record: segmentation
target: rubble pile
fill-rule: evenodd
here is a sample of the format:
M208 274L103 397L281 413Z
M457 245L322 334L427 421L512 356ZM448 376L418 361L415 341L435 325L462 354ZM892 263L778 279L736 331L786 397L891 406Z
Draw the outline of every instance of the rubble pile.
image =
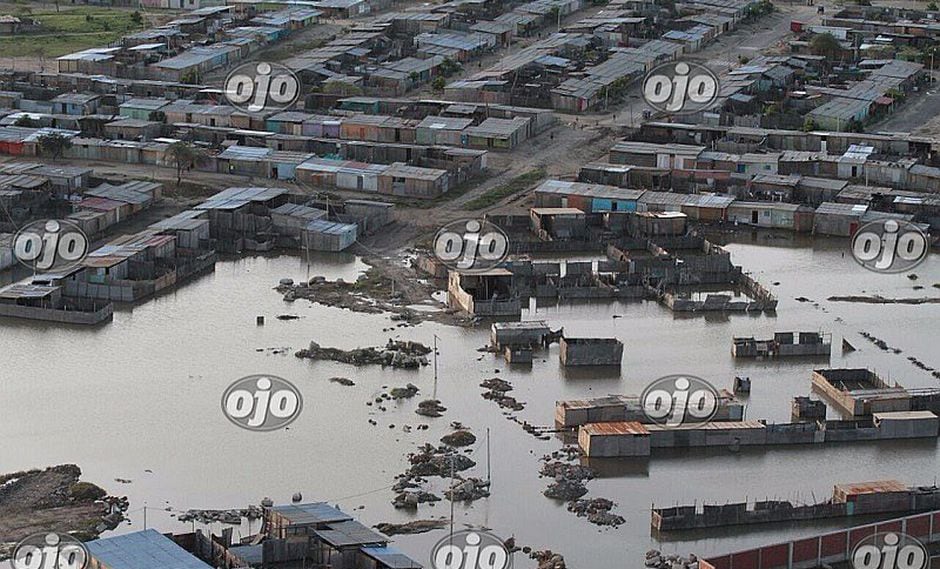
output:
M416 369L429 363L425 356L432 350L419 342L389 340L385 347L381 348L372 347L344 350L337 348L325 348L312 341L307 349L302 349L295 353L295 357L319 360L328 360L360 366L369 364L408 369Z
M424 400L419 403L415 413L423 416L432 417L441 417L447 409L443 406L439 400L431 399Z
M490 496L489 488L490 482L471 477L456 484L445 491L445 497L452 501L468 502L472 502L478 499Z
M395 508L403 509L417 509L418 505L422 503L430 503L440 501L440 497L428 492L421 490L415 491L404 491L397 494L392 503Z
M648 551L646 554L645 566L654 569L698 569L699 565L697 557L692 553L687 557L680 556L675 554L666 555L657 550L653 549Z
M412 477L434 476L449 477L452 472L461 472L477 465L471 458L455 453L445 447L435 447L426 443L419 451L409 455L409 461L412 465L406 474Z
M374 526L379 532L387 536L420 534L447 527L447 520L443 519L430 519L428 520L417 520L405 523L398 524L392 523L381 523Z
M552 483L543 491L543 495L550 498L563 501L571 501L576 500L587 494L588 490L580 481L563 479Z
M596 525L605 526L618 526L626 522L622 516L610 513L615 505L611 500L603 498L596 498L589 500L578 500L568 503L567 507L568 511L574 513L579 517L587 517L588 521Z
M406 399L411 398L418 394L419 388L409 382L406 386L393 388L388 394L394 399Z
M494 377L483 381L480 386L488 390L482 394L483 398L496 402L500 407L510 409L516 411L524 410L525 404L506 394L513 389L512 385L508 382L499 378Z
M452 447L462 447L471 445L475 443L477 439L469 430L461 429L442 437L440 442Z
M542 550L540 551L534 551L529 554L529 558L536 560L537 564L537 569L567 569L567 568L564 558L561 554L555 553L550 550Z

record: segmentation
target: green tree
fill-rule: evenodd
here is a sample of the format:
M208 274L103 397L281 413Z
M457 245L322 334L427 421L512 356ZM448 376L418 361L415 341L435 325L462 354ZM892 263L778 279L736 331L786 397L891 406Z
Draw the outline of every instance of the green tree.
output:
M65 151L72 147L72 143L69 138L59 133L49 133L39 137L38 141L42 154L50 157L55 160L61 157Z
M802 129L805 132L810 132L815 130L818 128L816 123L811 117L806 117Z
M820 55L832 60L838 59L842 52L842 48L838 40L830 33L821 33L813 36L809 43L810 50L815 55Z
M204 150L184 141L177 141L168 146L166 152L166 161L171 165L176 168L177 175L177 179L176 183L177 187L181 184L182 174L183 170L191 168L205 161L207 156Z
M927 10L930 11L938 11L938 6L936 2L930 1L927 5Z
M162 111L157 110L155 111L151 111L148 115L148 120L154 122L160 122L162 123L166 121L166 114Z
M446 82L443 76L438 76L431 82L432 89L436 92L443 92L446 86Z
M135 11L131 14L130 18L133 24L137 27L141 27L143 24L143 17L139 11Z
M18 117L14 123L14 126L25 127L36 127L35 121L27 115L22 115Z

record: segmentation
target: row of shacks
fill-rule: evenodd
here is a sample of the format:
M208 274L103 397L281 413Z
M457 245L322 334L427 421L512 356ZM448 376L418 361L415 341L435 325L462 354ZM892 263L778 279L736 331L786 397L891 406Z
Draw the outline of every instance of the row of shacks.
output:
M232 529L223 530L222 534L207 536L200 530L187 534L164 534L151 529L86 542L90 567L97 569L142 569L165 568L208 569L215 567L227 569L253 567L280 568L302 567L331 567L335 569L421 569L422 565L391 545L388 537L371 529L337 508L322 502L263 507L263 531L248 543L234 541Z
M719 194L687 194L631 189L593 183L547 180L535 189L535 207L532 214L539 217L539 227L551 227L553 217L567 223L573 220L583 226L586 222L585 214L649 213L669 213L677 215L656 216L655 222L680 227L680 235L684 230L686 218L708 223L728 223L758 227L839 236L851 236L863 225L876 220L893 219L914 222L925 217L914 213L879 211L867 200L872 196L871 188L856 186L848 188L833 201L827 201L814 208L809 206L776 201L750 201ZM924 196L911 211L920 212L926 204L935 214L940 213L940 196ZM576 229L567 227L568 234L584 234ZM902 195L896 195L902 205L908 198ZM563 238L568 236L554 233L552 238Z
M0 223L0 227L6 226L8 220L20 223L62 210L55 207L65 204L68 211L66 219L77 225L89 236L94 236L150 207L162 194L162 184L144 180L135 180L112 184L95 179L93 169L87 167L18 162L0 165L0 204L9 217Z

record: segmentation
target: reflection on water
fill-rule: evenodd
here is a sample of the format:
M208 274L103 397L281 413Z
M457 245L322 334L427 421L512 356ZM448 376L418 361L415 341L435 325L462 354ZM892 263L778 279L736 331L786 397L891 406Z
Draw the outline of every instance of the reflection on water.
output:
M915 291L906 276L872 274L842 255L847 241L815 242L810 246L757 234L729 243L733 259L771 288L781 301L777 313L683 318L654 302L533 303L523 317L543 320L573 336L616 337L625 343L622 369L566 372L559 364L557 345L536 353L531 368L510 368L498 356L476 352L488 342L489 329L449 327L430 322L391 332L388 315L361 314L299 301L287 304L274 289L281 278L308 279L316 275L353 280L367 267L349 256L258 256L224 260L210 273L170 293L116 312L113 324L89 330L10 321L0 327L0 473L73 461L83 467L87 478L131 499L133 524L117 531L142 528L142 506L148 506L148 525L167 531L189 531L190 525L176 522L177 510L241 507L267 496L281 503L300 490L306 499L337 503L370 524L448 515L446 503L411 514L393 509L390 486L407 465L406 454L425 442L436 442L456 419L480 434L491 428L492 498L456 508L457 523L481 524L522 543L561 551L574 567L597 567L597 559L637 559L650 547L683 552L714 553L810 533L817 524L760 527L744 532L733 528L663 543L650 536L649 505L797 496L806 501L829 496L835 483L896 478L910 484L933 483L938 459L935 441L754 449L739 452L656 453L651 459L597 462L601 477L588 482L589 497L610 497L628 523L616 529L600 531L540 494L548 482L538 477L539 457L561 448L558 437L544 442L527 434L497 406L481 397L480 381L496 375L514 384L513 396L527 405L517 418L536 425L552 424L555 400L640 392L651 380L673 373L691 373L728 389L735 374L753 379L746 417L788 422L792 396L809 394L811 369L823 366L872 367L885 377L911 387L936 386L936 380L904 359L910 355L940 368L936 345L940 305L882 306L826 302L828 295L881 294L888 296L940 296L940 257L934 256L916 270L927 290ZM305 410L288 430L269 433L248 432L231 425L219 412L220 394L234 379L254 373L272 373L289 379L304 391ZM433 369L396 370L299 359L290 354L312 341L345 349L385 344L389 336L431 344L437 334L440 351L437 394L448 410L441 419L425 419L414 414L415 402L434 390ZM736 361L730 356L733 336L769 337L782 330L831 331L836 346L844 336L860 349L845 355L835 349L830 361ZM391 403L384 412L365 403L391 387L411 382L422 390L418 398ZM396 545L420 561L443 534L439 532L396 538ZM904 350L900 355L880 350L858 335L865 330ZM485 450L476 447L474 476L485 474ZM334 376L350 377L357 384L349 388L329 381ZM298 320L278 321L276 314L298 314ZM430 431L403 428L427 422ZM266 326L254 324L258 315L266 316Z

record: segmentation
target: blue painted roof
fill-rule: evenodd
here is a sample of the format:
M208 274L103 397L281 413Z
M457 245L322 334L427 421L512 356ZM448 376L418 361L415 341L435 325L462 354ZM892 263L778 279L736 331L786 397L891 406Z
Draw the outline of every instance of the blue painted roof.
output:
M85 543L91 556L110 569L213 569L209 565L200 560L157 531L151 529L97 540Z

